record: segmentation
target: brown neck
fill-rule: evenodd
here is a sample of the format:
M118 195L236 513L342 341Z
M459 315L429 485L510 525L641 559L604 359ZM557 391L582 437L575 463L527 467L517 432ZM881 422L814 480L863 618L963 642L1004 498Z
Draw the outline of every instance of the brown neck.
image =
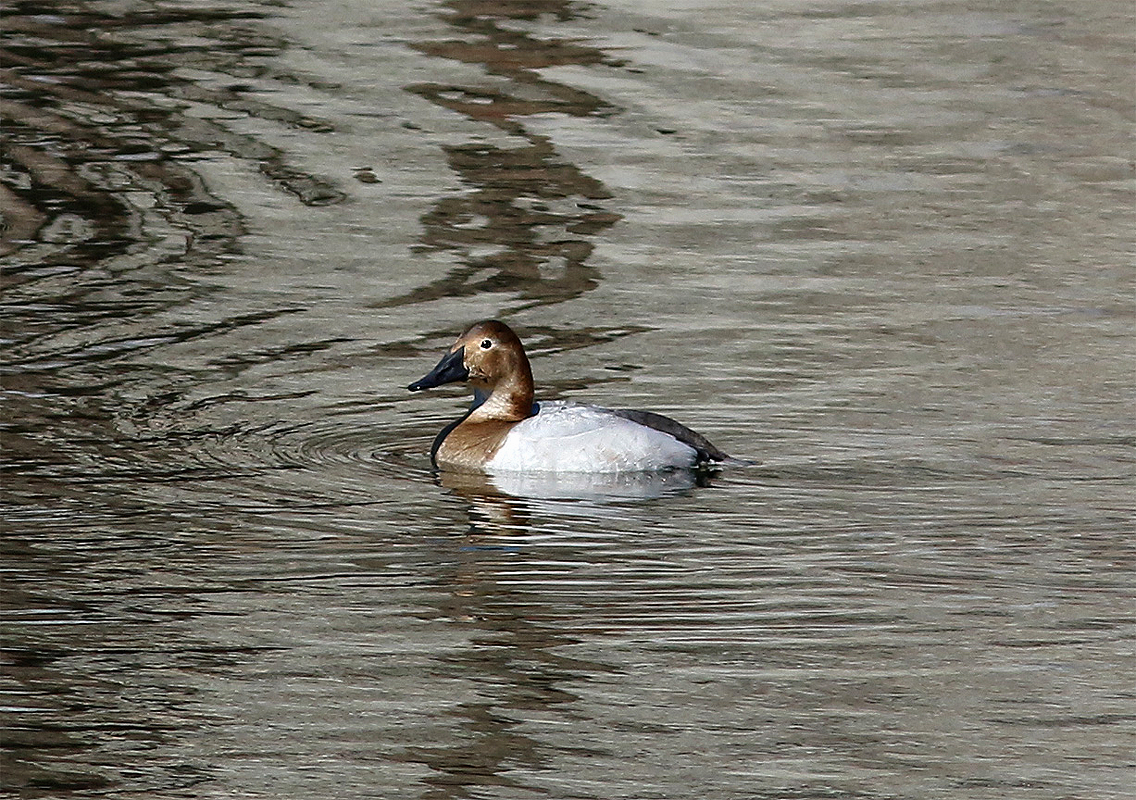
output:
M488 398L469 417L469 421L519 421L531 417L534 397L531 380L512 379L501 382L494 386Z

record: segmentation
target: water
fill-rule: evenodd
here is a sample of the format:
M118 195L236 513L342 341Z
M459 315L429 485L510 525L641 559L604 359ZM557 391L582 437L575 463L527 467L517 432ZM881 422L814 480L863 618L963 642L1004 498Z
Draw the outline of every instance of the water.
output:
M430 2L152 3L122 2L13 3L4 22L11 70L4 86L5 789L14 796L144 798L1114 798L1134 796L1133 504L1132 11L1129 3L838 2ZM467 323L490 315L508 319L531 350L540 394L671 413L744 460L700 486L683 478L564 486L435 476L427 459L431 438L463 405L454 392L405 393Z

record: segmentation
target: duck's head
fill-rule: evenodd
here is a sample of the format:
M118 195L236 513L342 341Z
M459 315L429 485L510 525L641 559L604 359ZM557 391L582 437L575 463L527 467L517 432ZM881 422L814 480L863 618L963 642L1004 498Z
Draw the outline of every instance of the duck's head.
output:
M492 319L475 324L458 337L448 352L428 374L407 387L414 392L464 380L472 386L478 401L487 401L478 405L490 406L486 411L494 411L493 415L522 419L531 413L533 394L533 380L530 366L519 337L504 323Z

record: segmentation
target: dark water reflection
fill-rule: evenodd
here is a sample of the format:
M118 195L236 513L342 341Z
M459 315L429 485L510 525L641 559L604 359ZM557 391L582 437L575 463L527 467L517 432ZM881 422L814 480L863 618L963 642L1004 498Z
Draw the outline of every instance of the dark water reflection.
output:
M702 6L550 3L155 3L14 3L4 7L3 212L4 790L20 797L1108 798L1129 796L1133 761L1133 329L1131 107L1131 10L1126 4L780 4ZM542 393L671 413L752 462L699 482L683 473L605 483L436 476L428 466L429 440L461 408L458 399L408 397L402 389L471 318L507 316L529 344Z
M572 2L486 3L481 0L456 0L442 5L440 17L455 29L458 39L412 43L415 48L428 55L482 66L488 74L504 79L503 88L433 83L411 84L406 89L474 121L491 125L526 143L503 148L479 141L444 147L450 167L475 191L441 200L422 220L426 230L422 242L430 250L455 250L462 263L443 278L384 305L398 305L491 292L516 292L532 306L567 301L595 287L600 273L587 261L594 248L591 240L622 218L598 203L612 196L602 184L562 157L547 138L526 129L525 116L554 113L583 117L610 113L615 109L596 96L540 77L539 69L567 65L615 65L601 50L556 39L537 39L506 27L509 22L535 21L550 13L562 21L574 17Z

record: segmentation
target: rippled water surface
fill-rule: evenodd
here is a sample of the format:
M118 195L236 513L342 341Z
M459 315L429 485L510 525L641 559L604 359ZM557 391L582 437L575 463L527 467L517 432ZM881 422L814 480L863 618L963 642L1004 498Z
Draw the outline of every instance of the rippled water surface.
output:
M3 205L5 787L13 796L137 798L1014 798L1131 798L1135 772L1134 549L1133 9L1129 1L1053 2L538 0L203 2L13 2L5 6ZM509 320L529 345L541 395L670 413L743 460L705 482L684 475L595 481L487 480L433 473L429 442L466 402L456 392L406 393L466 324L489 315Z

